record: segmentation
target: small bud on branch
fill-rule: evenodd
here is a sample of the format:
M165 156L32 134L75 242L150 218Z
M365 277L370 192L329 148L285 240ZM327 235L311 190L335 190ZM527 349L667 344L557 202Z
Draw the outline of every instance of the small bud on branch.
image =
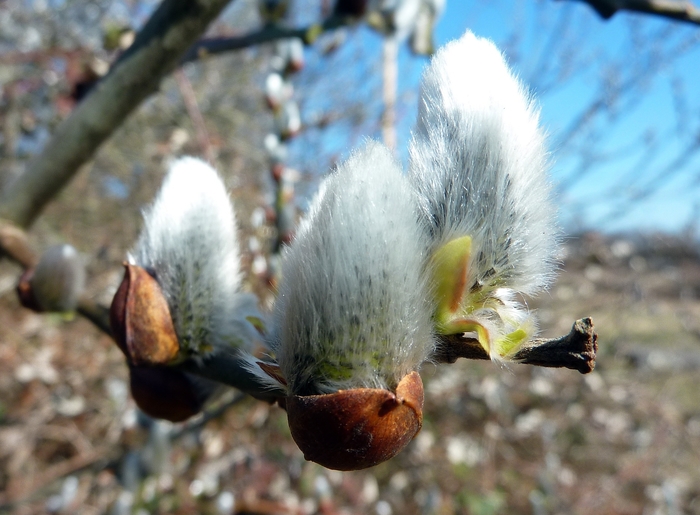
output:
M46 250L35 267L26 270L21 277L17 289L20 300L23 306L38 312L71 312L75 311L84 288L86 278L85 267L82 259L75 248L70 245L65 244L51 247Z

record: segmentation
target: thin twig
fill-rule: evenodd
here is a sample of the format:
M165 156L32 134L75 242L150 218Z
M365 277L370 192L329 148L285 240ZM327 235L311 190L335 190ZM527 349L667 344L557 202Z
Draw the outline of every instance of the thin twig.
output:
M236 388L252 396L257 399L269 402L273 402L285 395L283 391L272 390L262 385L255 375L249 370L246 360L242 358L235 348L218 350L211 358L195 359L190 359L179 365L180 369L187 372L210 380L215 382Z
M100 330L111 337L112 334L109 317L109 308L102 305L96 302L92 299L83 294L79 299L76 311L81 315L91 322Z
M606 19L610 18L619 11L628 11L654 15L674 20L700 25L700 10L692 2L671 0L579 0L590 5L602 18Z
M291 28L275 25L267 26L256 32L242 36L232 37L204 38L191 46L181 60L181 64L220 54L282 39L298 38L308 45L313 43L320 34L346 26L354 20L349 18L333 16L327 19L321 24L313 24L307 27L299 28Z
M0 258L7 256L25 269L32 268L38 263L38 259L30 244L26 233L14 224L6 220L0 219Z
M180 92L187 112L192 122L196 134L199 147L202 154L210 164L214 165L214 155L204 118L197 102L196 95L191 83L185 74L182 69L177 69L174 74Z
M597 337L591 318L585 318L576 321L568 335L552 339L534 339L516 353L511 359L519 363L552 368L566 368L577 370L583 374L589 373L594 369L598 346ZM453 363L459 358L482 360L491 360L490 356L478 340L460 335L443 336L436 353L433 357L436 361L444 363Z

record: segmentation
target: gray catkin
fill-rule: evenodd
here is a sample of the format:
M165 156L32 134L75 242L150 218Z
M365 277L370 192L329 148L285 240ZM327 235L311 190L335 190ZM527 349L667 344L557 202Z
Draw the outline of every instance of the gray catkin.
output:
M144 210L144 226L137 243L130 255L130 261L146 269L155 276L166 298L181 348L195 357L203 357L220 346L248 347L256 336L255 330L245 316L259 316L253 297L240 292L241 273L239 267L240 258L233 209L224 185L218 174L211 166L196 158L184 157L173 162L153 203Z
M410 145L409 177L418 195L421 213L434 251L454 239L468 235L473 239L467 283L470 290L481 292L478 305L464 305L463 316L477 319L496 339L524 324L534 333L535 324L525 305L515 300L518 294L533 295L545 289L553 280L556 270L555 254L558 246L558 231L547 172L548 162L544 133L539 126L539 113L532 98L509 69L502 55L492 42L469 33L440 49L432 60L422 79L418 121Z
M428 285L420 270L425 257L425 240L418 224L414 194L388 150L379 143L369 142L325 180L284 259L281 284L275 314L276 331L273 345L279 364L293 394L328 393L355 387L393 388L405 374L417 369L433 350L431 329Z

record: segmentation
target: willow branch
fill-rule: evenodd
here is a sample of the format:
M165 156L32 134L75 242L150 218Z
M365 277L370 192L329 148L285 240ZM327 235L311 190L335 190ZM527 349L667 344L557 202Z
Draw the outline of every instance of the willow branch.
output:
M234 387L261 400L273 401L280 396L278 392L272 392L260 386L254 375L248 371L245 362L235 350L218 352L212 359L190 359L177 367L184 371L223 384ZM6 221L0 220L0 254L4 254L25 269L35 266L39 259L29 243L26 233L16 226ZM76 311L91 322L100 330L113 338L110 323L109 309L101 305L85 295L79 299Z
M0 198L0 216L23 228L29 227L47 204L69 181L82 165L88 161L99 147L147 97L157 90L163 77L176 68L182 56L231 0L164 0L141 31L132 45L113 66L109 73L79 105L70 117L61 124L41 154L30 162L25 172L5 190Z
M591 318L586 318L575 321L569 334L558 338L550 339L534 339L523 347L513 356L511 360L524 364L554 368L566 368L576 370L583 374L589 373L594 369L598 346L596 333ZM433 357L436 361L444 363L453 363L459 358L482 360L491 360L490 356L477 340L459 335L443 336L436 353Z
M662 0L579 0L588 4L604 19L610 19L617 11L628 11L649 14L698 25L700 25L700 10L692 2L686 1Z

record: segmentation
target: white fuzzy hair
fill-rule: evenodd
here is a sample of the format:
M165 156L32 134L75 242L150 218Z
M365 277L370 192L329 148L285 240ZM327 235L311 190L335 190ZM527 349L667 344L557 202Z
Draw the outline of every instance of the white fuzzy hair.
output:
M457 237L469 234L472 238L472 279L484 285L505 286L523 294L534 294L546 287L554 277L556 266L553 258L558 244L558 232L547 173L548 163L543 131L539 127L539 111L523 86L508 68L504 58L492 42L467 32L461 39L452 42L438 51L423 77L418 121L410 147L410 177L418 192L423 215L428 222L435 248Z
M234 214L225 186L216 171L206 163L196 158L184 157L173 162L153 204L144 210L144 226L136 246L130 256L131 261L152 273L161 287L168 303L181 348L195 357L202 357L220 345L244 347L256 336L255 329L245 318L250 316L259 317L254 296L239 293L241 274L239 267L240 259Z
M517 294L533 295L545 289L553 279L556 271L555 253L558 245L558 231L547 173L548 159L543 131L539 128L539 112L527 91L509 69L503 56L492 42L467 32L461 39L450 43L438 51L423 76L418 121L410 146L410 178L418 194L421 211L431 239L433 252L452 240L467 235L471 237L471 251L467 269L466 292L458 318L475 320L487 330L489 351L493 359L508 358L494 349L493 343L506 339L517 330L523 330L529 338L537 331L536 323L524 304L517 301Z
M271 343L291 393L303 395L334 392L338 390L359 387L394 388L400 379L427 359L434 346L431 331L429 292L420 271L425 258L425 236L417 222L415 198L410 186L387 149L379 143L369 142L325 180L283 261L282 278L275 314L276 330Z

